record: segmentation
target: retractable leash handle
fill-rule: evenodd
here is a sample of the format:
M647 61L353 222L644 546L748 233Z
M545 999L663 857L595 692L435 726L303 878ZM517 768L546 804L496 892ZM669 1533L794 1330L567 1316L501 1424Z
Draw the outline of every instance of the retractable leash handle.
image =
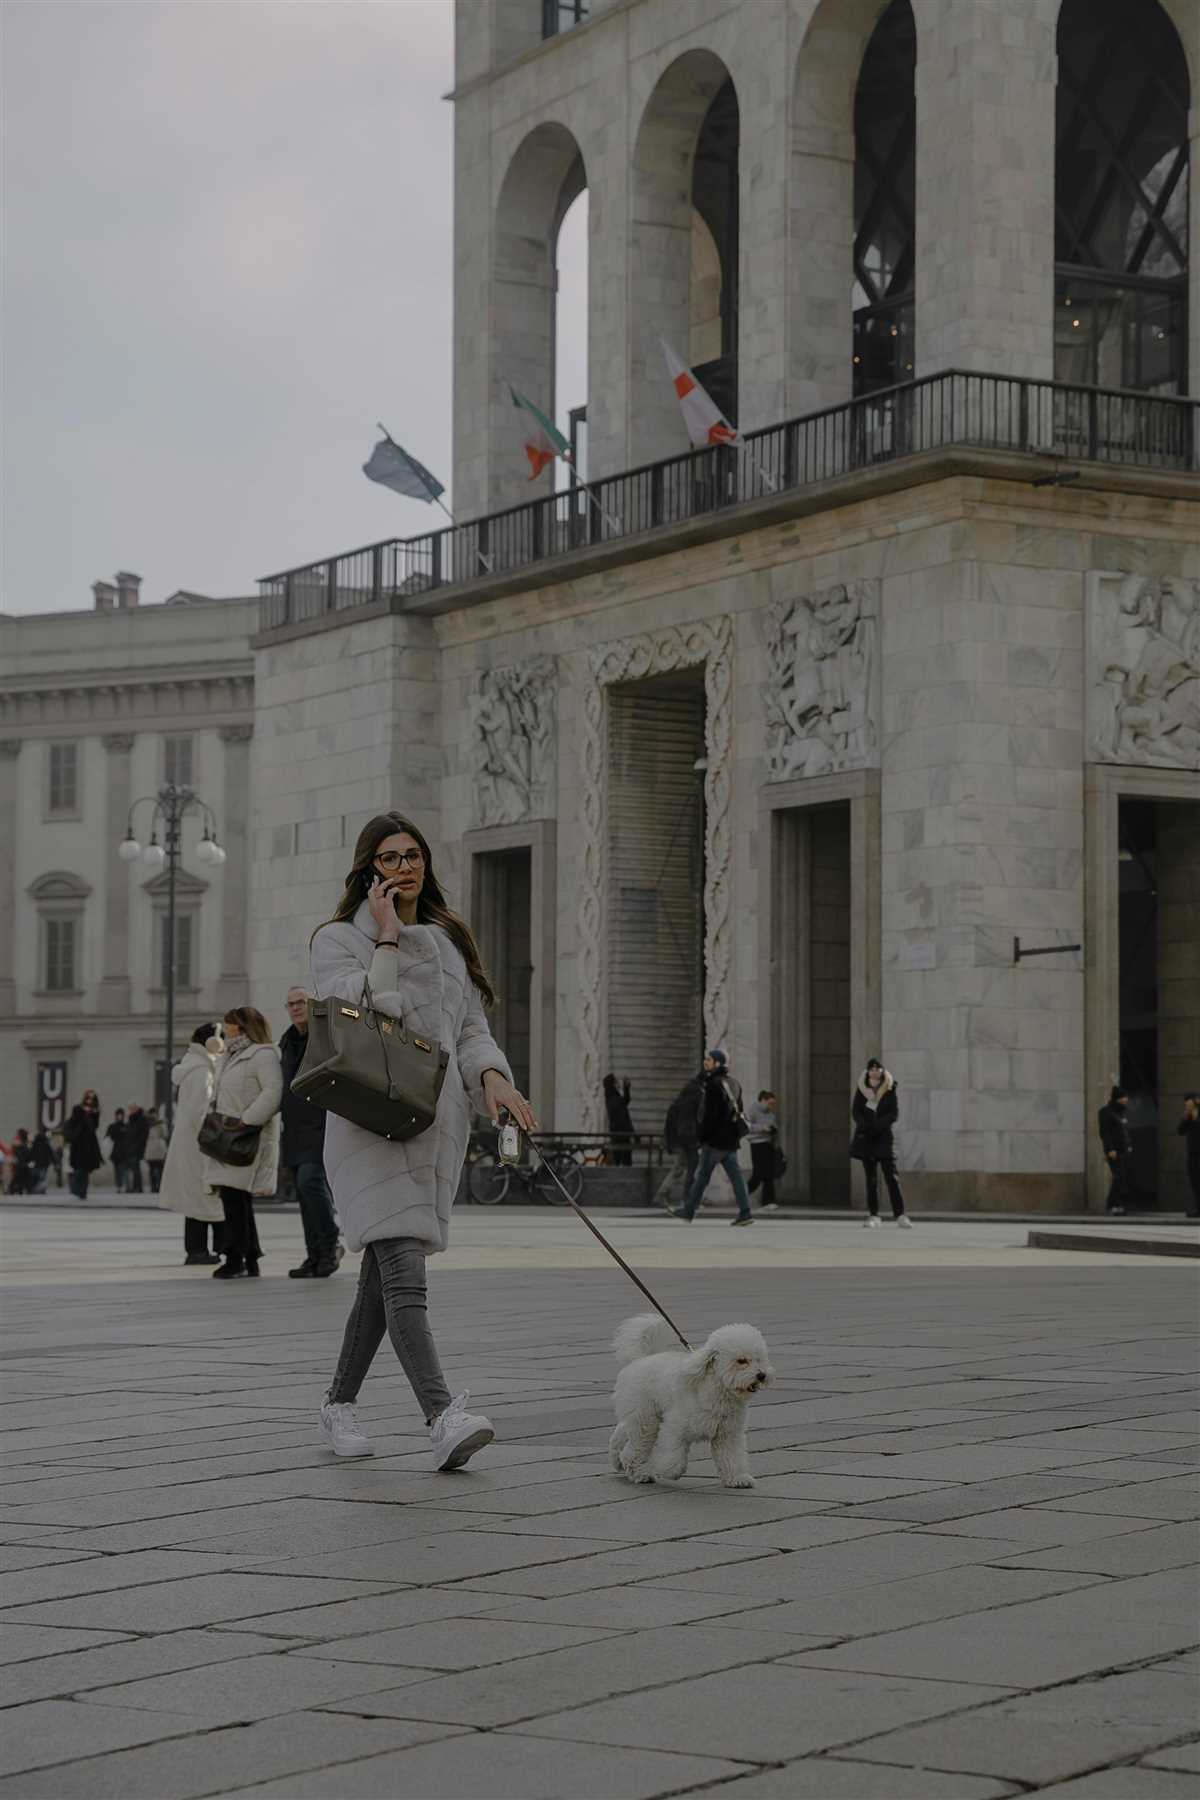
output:
M542 1154L539 1146L525 1133L525 1140L541 1166L554 1182L567 1203L668 1325L685 1349L690 1351L692 1346L670 1316L644 1283L609 1242L586 1213L569 1194L555 1171Z

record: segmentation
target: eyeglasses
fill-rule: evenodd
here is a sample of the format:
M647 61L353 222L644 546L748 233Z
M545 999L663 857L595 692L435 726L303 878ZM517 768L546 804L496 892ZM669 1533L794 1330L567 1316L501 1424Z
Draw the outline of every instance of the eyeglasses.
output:
M384 873L393 873L404 867L410 867L415 871L424 865L424 854L418 847L405 851L387 851L379 853L374 859L376 867Z

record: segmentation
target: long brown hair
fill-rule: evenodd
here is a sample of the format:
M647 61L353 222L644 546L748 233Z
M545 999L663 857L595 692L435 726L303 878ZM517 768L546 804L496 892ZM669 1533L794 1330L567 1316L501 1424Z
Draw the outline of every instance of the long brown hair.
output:
M262 1014L256 1008L245 1006L229 1009L223 1016L223 1023L235 1023L250 1041L259 1044L268 1044L273 1041L270 1026Z
M346 875L344 892L329 923L353 921L374 876L374 861L380 843L389 836L403 832L412 837L421 849L424 859L424 878L417 904L417 923L441 926L463 957L469 978L479 992L485 1006L495 1006L496 994L472 932L464 920L450 909L435 873L428 841L415 824L396 811L375 815L363 827L356 842L352 867Z

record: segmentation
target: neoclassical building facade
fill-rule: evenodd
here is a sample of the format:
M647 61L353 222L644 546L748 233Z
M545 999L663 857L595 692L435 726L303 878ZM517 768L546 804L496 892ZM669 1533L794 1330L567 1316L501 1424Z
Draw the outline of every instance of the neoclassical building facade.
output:
M1200 182L1188 178L1200 110L1200 7L1188 0L458 0L456 17L455 508L460 526L345 553L265 579L253 655L251 992L266 1011L305 970L309 933L334 907L359 824L376 809L402 807L429 833L444 884L476 925L502 994L497 1028L546 1125L598 1129L606 1072L631 1079L635 1126L652 1131L707 1044L723 1045L746 1088L777 1091L793 1198L847 1205L850 1089L868 1055L881 1054L901 1086L900 1156L916 1208L1101 1210L1107 1188L1094 1117L1114 1080L1130 1087L1141 1203L1182 1204L1179 1096L1200 1084L1200 424L1200 288L1187 263L1200 226ZM579 446L574 480L528 479L510 390L554 414L557 237L567 210L587 191L588 406L558 420ZM690 363L738 438L691 450L662 356L664 338Z
M140 605L139 577L125 573L94 585L94 609L0 618L0 1133L8 1142L16 1128L58 1123L62 1109L90 1085L100 1093L106 1124L116 1106L149 1105L161 1085L164 1056L166 872L118 857L131 813L143 845L150 839L150 809L139 802L168 782L194 788L210 806L228 860L216 868L194 855L205 823L199 814L185 819L176 917L177 1049L197 1025L247 995L253 709L253 600L210 600L181 592L167 605Z

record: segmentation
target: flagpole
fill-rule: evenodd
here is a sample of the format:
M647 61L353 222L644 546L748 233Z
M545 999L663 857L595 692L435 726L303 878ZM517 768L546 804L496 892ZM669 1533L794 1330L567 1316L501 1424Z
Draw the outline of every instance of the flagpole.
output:
M456 531L460 529L458 522L439 494L434 494L427 488L431 498L442 510ZM377 427L383 434L386 439L405 459L411 466L411 458L395 440L382 422L377 421ZM493 572L492 561L476 546L476 554L481 567L489 574Z

